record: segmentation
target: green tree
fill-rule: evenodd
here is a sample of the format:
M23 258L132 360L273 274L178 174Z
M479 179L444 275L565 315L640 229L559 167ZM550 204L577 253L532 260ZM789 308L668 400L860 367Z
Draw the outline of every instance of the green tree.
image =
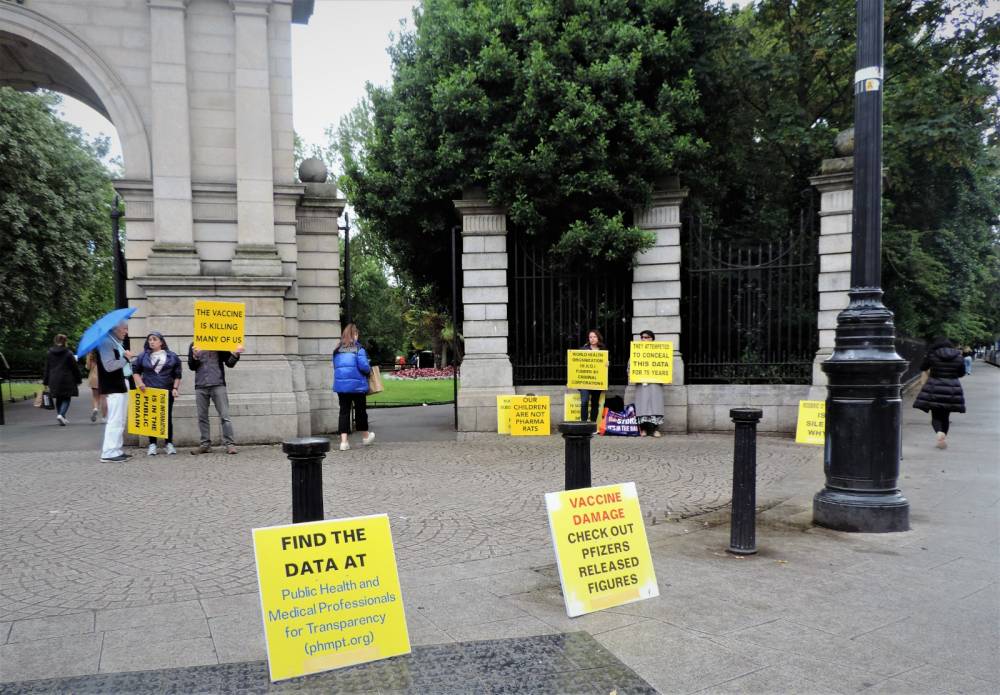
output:
M996 276L997 218L999 211L996 150L987 145L997 131L997 62L1000 58L1000 16L985 17L986 0L887 0L885 13L884 160L889 175L884 192L883 284L901 334L925 337L943 332L965 342L1000 329L1000 312L990 312L984 290ZM856 21L854 0L767 0L731 13L724 42L707 56L706 69L696 74L703 101L728 117L706 120L698 133L711 150L685 174L706 227L727 235L771 239L797 231L803 191L822 158L834 155L831 147L835 134L853 125L853 85Z
M404 291L388 269L370 249L370 238L366 231L354 231L351 240L351 306L353 318L361 330L362 340L374 361L381 363L392 363L397 355L406 351L408 330L404 318L408 305ZM344 256L344 244L341 240L341 260ZM343 275L343 260L340 268Z
M33 355L26 364L19 359L20 366L37 368L54 334L62 332L75 341L90 322L113 307L113 288L109 205L114 194L108 172L99 161L106 153L107 142L86 143L80 130L58 119L52 111L58 103L57 95L20 93L8 87L0 87L0 249L0 288L0 347L9 356L21 354Z
M449 285L448 232L457 220L452 203L467 185L484 187L491 201L508 207L510 226L539 236L551 245L562 239L563 260L579 264L630 263L635 252L650 245L651 238L616 214L647 202L655 180L675 170L684 170L705 150L705 143L691 132L702 117L693 74L707 38L717 31L719 13L707 10L701 0L468 0L427 0L414 16L415 29L401 32L391 47L394 83L388 88L368 86L370 120L354 130L364 138L359 153L345 156L344 190L397 269L410 276L415 285L430 284L442 301Z

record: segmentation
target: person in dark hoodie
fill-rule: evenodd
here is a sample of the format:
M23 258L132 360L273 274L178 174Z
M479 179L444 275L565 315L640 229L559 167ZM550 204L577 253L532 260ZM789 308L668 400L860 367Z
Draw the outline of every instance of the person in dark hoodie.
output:
M54 344L48 351L43 378L43 384L47 387L56 404L56 419L61 426L65 426L68 422L65 416L69 409L71 398L79 395L78 386L83 381L76 358L67 346L67 335L59 334L54 337Z
M966 413L963 389L958 380L966 374L961 352L947 338L939 337L932 341L920 367L921 371L929 371L929 376L914 402L913 407L932 414L932 425L937 437L936 446L941 449L946 448L951 412Z
M168 427L165 448L167 455L175 455L177 452L172 442L173 432L172 411L175 400L178 396L182 375L181 361L177 354L169 350L166 340L162 334L156 331L149 333L144 344L144 352L133 360L133 373L136 386L139 390L145 392L146 388L164 389L168 391ZM158 454L156 437L150 437L146 455L153 456Z
M200 445L191 451L192 456L211 452L209 409L210 401L214 402L221 421L223 443L228 454L237 454L232 424L229 414L228 394L226 385L225 370L236 366L245 348L240 344L233 352L225 351L207 351L196 349L191 342L188 353L188 367L195 372L195 390L200 438Z

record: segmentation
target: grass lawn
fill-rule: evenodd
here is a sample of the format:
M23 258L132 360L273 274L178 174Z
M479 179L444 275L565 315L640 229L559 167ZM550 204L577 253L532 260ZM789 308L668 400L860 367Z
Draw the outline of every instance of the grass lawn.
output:
M444 379L408 380L383 378L384 392L368 396L367 403L369 407L392 405L419 405L426 403L453 402L453 384L451 379Z
M41 383L16 383L4 382L2 385L2 397L8 399L11 397L11 387L13 390L13 397L19 401L25 396L33 397L35 393L41 392L43 388Z

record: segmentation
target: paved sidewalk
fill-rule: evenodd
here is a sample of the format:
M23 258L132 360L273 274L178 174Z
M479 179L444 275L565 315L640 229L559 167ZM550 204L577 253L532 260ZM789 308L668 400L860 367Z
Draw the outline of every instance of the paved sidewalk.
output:
M811 495L822 487L821 451L772 436L759 439L759 555L741 559L725 554L732 437L723 436L666 437L660 440L594 440L594 483L637 481L660 585L661 597L572 619L565 616L541 494L562 487L562 444L556 437L536 442L489 436L461 442L388 444L330 455L324 468L327 517L388 512L392 523L411 638L415 646L449 645L458 650L471 640L499 640L584 631L659 692L992 692L1000 691L1000 470L1000 370L979 364L965 384L970 414L954 417L950 449L935 450L928 416L906 406L902 490L912 503L912 532L885 535L845 534L810 527ZM275 447L258 447L227 456L138 458L123 467L96 463L88 453L4 453L0 458L0 682L21 681L11 692L31 692L34 679L258 661L265 657L248 529L289 521L289 466ZM131 682L152 684L168 672L156 671ZM351 691L353 680L331 681L334 690Z

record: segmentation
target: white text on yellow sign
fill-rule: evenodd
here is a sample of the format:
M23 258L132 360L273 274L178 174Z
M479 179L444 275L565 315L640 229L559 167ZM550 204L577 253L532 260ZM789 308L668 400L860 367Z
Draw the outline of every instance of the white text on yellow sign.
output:
M609 353L605 350L591 350L567 350L567 387L572 388L603 391L608 389L608 373Z
M151 437L166 438L168 434L168 393L167 389L146 388L144 392L136 388L129 392L127 420L128 424L127 433Z
M545 496L567 614L571 617L611 607L658 596L659 592L634 482L623 484L550 493Z
M201 350L233 351L245 342L245 304L241 302L229 302L196 300L194 311L194 348Z
M410 653L410 647L388 517L379 515L253 529L253 539L271 681L275 681Z
M825 441L825 401L818 401L800 400L799 405L796 433L796 442L805 444L824 445Z
M672 384L673 356L673 341L631 341L630 346L630 356L629 383L638 384Z
M511 401L510 422L510 431L513 436L548 436L550 432L550 398L546 396L514 396Z

